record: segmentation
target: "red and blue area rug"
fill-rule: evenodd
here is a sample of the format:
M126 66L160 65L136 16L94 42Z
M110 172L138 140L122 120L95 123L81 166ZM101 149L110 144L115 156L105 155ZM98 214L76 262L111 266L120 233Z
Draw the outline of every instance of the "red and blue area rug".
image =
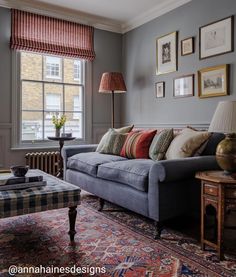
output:
M213 251L201 252L199 242L192 237L169 228L164 230L162 239L157 241L153 240L153 225L152 221L131 212L123 210L114 205L108 205L103 212L97 212L98 199L92 195L83 194L81 207L79 206L76 226L77 232L74 245L69 244L68 229L68 209L64 209L5 219L0 219L0 276L8 276L8 268L12 265L34 267L41 265L46 267L53 265L59 267L77 266L92 267L106 267L106 274L87 274L79 275L59 274L15 275L24 277L33 276L86 276L139 277L169 277L186 276L200 277L204 276L231 277L236 276L236 257L232 255L226 255L226 259L220 262Z

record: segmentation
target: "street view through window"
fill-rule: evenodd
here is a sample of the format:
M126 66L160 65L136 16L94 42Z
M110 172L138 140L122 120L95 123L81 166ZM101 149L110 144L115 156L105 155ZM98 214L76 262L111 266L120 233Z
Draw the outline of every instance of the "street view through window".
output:
M52 123L52 116L65 114L67 119L66 123L62 132L70 133L77 138L83 138L83 122L84 118L83 95L84 94L83 61L78 59L58 57L48 55L38 54L27 52L20 52L21 76L21 141L41 141L46 140L48 136L54 136L56 132Z

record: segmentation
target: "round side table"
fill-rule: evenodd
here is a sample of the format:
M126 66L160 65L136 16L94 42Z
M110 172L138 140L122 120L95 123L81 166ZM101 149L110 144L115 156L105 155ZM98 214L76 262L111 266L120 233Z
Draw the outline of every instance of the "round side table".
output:
M48 136L50 137L46 137L50 140L57 141L59 142L60 150L60 155L59 166L59 170L57 174L57 177L63 179L63 159L61 153L65 141L70 141L75 139L75 137L56 137Z

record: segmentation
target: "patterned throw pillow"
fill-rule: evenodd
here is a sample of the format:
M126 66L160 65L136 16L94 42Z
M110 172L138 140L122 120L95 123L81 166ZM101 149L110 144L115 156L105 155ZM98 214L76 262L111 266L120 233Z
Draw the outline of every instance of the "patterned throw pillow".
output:
M133 130L134 125L130 125L132 126L126 126L121 128L115 129L111 129L119 133L126 134L124 133L128 133ZM100 152L103 147L105 143L110 129L109 128L108 132L105 133L101 139L97 147L96 152Z
M189 157L193 156L200 147L208 140L211 135L212 134L208 132L196 131L189 128L185 128L174 138L169 147L166 153L166 159L170 160L171 159L175 159Z
M148 159L149 157L149 148L152 141L157 131L153 130L151 131L133 132L129 133L120 154L121 156L129 158L135 158L140 159L138 158Z
M161 160L163 159L168 148L170 144L174 137L174 134L173 129L165 129L158 133L157 133L153 139L153 140L149 149L149 156L152 160L156 161L157 160Z
M129 134L122 134L117 132L112 129L111 128L108 132L108 134L105 142L101 150L100 149L100 153L107 154L120 155L121 150L123 146L128 135Z

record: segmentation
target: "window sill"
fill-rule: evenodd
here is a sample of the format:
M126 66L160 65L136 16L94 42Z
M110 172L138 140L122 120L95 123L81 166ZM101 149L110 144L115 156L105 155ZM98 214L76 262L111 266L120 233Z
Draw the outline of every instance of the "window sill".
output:
M49 150L59 150L59 142L54 142L48 143L50 142L46 142L44 143L34 143L22 144L18 146L15 146L11 147L12 152L13 151L30 150L40 150L44 151ZM71 145L86 144L85 140L81 139L76 139L78 140L74 140L65 142L65 145Z

